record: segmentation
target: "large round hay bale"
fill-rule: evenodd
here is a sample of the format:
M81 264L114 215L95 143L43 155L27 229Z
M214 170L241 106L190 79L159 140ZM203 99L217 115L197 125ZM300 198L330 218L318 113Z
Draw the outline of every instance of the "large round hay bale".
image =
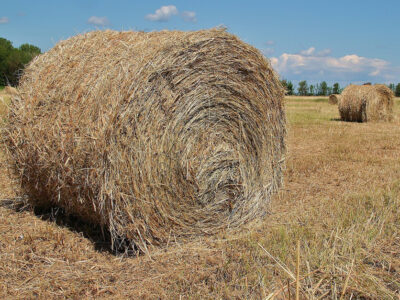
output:
M183 238L199 234L212 234L221 229L238 226L265 214L271 195L280 187L285 150L285 117L283 103L284 92L278 78L268 62L257 50L222 30L215 29L193 32L165 31L148 33L134 32L97 31L77 36L61 42L48 52L39 56L26 68L19 87L21 99L13 102L6 138L6 143L21 178L22 188L34 205L59 205L68 213L109 229L113 242L126 237L142 250L149 244L162 244L173 238Z
M338 104L340 97L340 95L336 94L332 94L329 96L328 103L334 105Z
M393 93L386 85L377 84L375 85L364 85L360 86L356 85L350 85L343 90L338 107L340 115L342 120L347 121L363 122L372 121L390 121L393 116Z

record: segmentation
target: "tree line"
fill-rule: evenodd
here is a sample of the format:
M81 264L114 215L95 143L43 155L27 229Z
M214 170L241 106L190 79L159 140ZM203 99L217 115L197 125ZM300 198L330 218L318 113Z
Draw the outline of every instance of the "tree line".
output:
M400 83L398 83L395 87L395 84L391 83L387 86L394 92L394 93L396 97L400 97Z
M10 85L14 86L18 85L19 78L25 66L37 55L41 54L41 50L39 47L26 43L17 48L13 47L12 42L4 38L0 38L0 86Z
M295 88L294 84L290 81L283 79L281 82L286 91L287 95L311 96L327 96L333 94L340 94L344 90L340 87L339 83L335 83L331 86L328 85L327 82L323 81L321 83L311 84L309 86L306 80L300 81L297 88ZM400 97L400 82L396 85L391 82L388 86L394 93L396 97Z
M332 94L337 94L341 93L342 89L340 87L339 83L334 83L333 86L329 86L326 81L322 81L321 83L313 84L308 85L307 80L300 81L296 91L292 82L284 79L280 81L286 90L288 95L295 95L306 96L310 95L321 96L326 96Z

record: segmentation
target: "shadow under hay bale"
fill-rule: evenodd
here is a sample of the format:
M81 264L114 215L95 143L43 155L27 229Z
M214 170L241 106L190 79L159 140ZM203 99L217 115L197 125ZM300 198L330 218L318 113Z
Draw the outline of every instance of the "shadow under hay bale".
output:
M370 121L390 121L393 117L393 93L386 85L377 84L375 85L364 85L360 86L354 85L350 85L343 90L338 106L341 119L344 121L365 122Z
M0 199L0 207L19 212L32 211L36 216L42 220L56 223L59 226L66 227L75 232L80 233L94 244L94 248L98 251L102 252L106 251L115 255L125 255L129 256L136 253L137 247L133 244L130 241L124 238L118 239L112 249L109 242L111 236L109 231L102 228L99 225L87 223L82 219L70 214L66 214L62 208L57 206L51 207L47 206L43 207L38 206L32 207L27 200L17 197L16 198Z
M132 32L98 31L76 36L58 44L50 51L37 57L26 69L19 87L20 97L13 101L4 138L16 171L20 175L22 189L33 205L44 207L56 205L87 222L108 228L112 244L125 238L146 252L149 245L164 245L173 237L180 239L203 234L213 234L222 229L239 226L265 214L271 196L281 184L284 159L286 130L283 103L284 92L274 71L259 51L222 30L214 29L194 32L165 31L148 33Z

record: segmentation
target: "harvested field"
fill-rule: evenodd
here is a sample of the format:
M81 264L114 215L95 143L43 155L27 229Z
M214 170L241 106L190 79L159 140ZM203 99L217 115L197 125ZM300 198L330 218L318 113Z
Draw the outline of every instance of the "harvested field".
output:
M112 254L103 245L99 235L88 234L89 230L71 220L56 217L56 211L33 212L29 207L24 208L20 200L14 200L13 183L5 171L0 173L0 235L0 298L126 298L205 299L290 299L295 299L296 242L300 240L300 294L303 299L339 299L343 293L345 299L397 299L400 289L400 222L398 210L400 203L400 125L396 117L392 123L355 123L341 122L336 107L328 104L328 98L299 98L291 97L286 99L288 123L288 153L284 189L272 200L270 216L237 234L221 231L215 238L203 237L186 244L171 240L169 244L148 255L128 258ZM400 99L396 98L394 109L395 117L400 114ZM4 170L4 156L0 167Z

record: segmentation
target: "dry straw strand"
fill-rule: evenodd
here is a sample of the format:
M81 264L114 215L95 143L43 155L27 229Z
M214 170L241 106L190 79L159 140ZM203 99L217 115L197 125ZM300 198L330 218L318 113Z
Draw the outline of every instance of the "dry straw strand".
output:
M121 239L128 239L146 253L149 245L166 244L170 235L183 239L195 235L212 234L224 228L239 226L265 214L271 196L281 184L284 159L286 130L283 103L284 92L277 76L266 59L254 48L221 29L212 29L193 32L167 31L146 33L140 32L95 31L73 37L58 44L48 52L35 58L25 71L19 87L20 97L13 102L4 138L16 171L20 175L22 188L34 205L61 206L66 212L108 229L114 246Z
M338 107L341 118L344 121L364 122L371 121L391 121L393 117L394 96L392 91L384 85L380 84L374 85L364 85L360 86L356 85L349 85L343 90Z
M301 298L299 297L300 291L300 240L297 240L296 255L296 300L298 300Z

